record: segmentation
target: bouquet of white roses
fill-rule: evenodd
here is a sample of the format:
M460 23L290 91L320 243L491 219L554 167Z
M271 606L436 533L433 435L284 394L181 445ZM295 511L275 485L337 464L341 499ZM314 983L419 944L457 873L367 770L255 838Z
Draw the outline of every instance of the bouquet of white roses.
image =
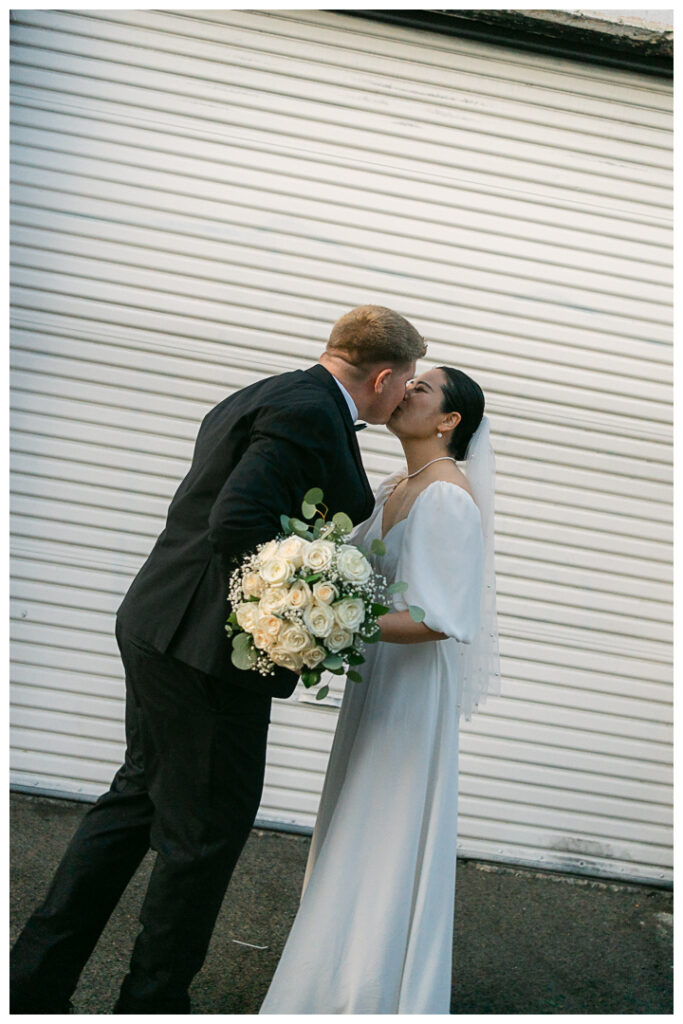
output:
M277 664L300 674L305 687L316 687L324 670L361 682L362 676L352 668L364 662L362 651L366 643L376 643L381 636L377 618L391 610L383 603L388 595L407 589L407 583L396 583L387 588L386 579L374 571L363 549L344 542L354 525L345 513L337 513L329 523L317 507L322 504L323 492L315 487L306 493L302 503L303 518L316 520L310 525L300 519L281 516L283 532L247 555L230 576L229 599L233 609L225 628L232 640L232 662L237 668L272 675ZM371 551L380 556L386 552L382 540L374 540ZM410 614L418 622L425 616L421 609L411 605ZM323 685L315 696L323 700L330 689Z

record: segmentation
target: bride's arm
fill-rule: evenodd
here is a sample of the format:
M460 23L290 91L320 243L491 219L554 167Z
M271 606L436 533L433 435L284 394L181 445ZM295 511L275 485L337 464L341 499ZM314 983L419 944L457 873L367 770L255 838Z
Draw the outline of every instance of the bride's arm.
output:
M382 633L380 640L384 642L405 644L448 639L448 634L432 630L423 623L414 622L408 610L386 613L377 620Z
M470 644L474 639L478 626L480 608L483 553L481 520L478 508L462 488L449 481L438 480L420 493L413 505L406 525L396 570L397 580L407 581L407 588L394 598L400 609L391 611L379 618L380 641L408 644L442 640L452 637L461 643ZM423 609L424 615L422 623L413 622L409 610L411 605ZM437 631L437 626L448 631Z

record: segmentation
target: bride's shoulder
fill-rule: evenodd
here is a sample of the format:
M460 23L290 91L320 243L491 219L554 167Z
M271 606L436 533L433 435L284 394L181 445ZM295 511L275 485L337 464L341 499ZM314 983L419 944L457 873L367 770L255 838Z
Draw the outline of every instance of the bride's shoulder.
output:
M378 502L389 494L407 475L407 468L403 467L386 477L381 481L375 491L375 497Z
M442 466L438 467L432 479L425 484L425 489L432 483L445 483L454 485L460 488L474 500L474 496L469 482L465 474L453 463L448 464L444 463Z

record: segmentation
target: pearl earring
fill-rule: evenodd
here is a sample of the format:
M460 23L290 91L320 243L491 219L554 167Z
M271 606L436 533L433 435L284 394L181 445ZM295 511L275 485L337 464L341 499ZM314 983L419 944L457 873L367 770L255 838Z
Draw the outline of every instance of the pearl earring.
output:
M440 439L443 436L441 432L437 432L437 435Z

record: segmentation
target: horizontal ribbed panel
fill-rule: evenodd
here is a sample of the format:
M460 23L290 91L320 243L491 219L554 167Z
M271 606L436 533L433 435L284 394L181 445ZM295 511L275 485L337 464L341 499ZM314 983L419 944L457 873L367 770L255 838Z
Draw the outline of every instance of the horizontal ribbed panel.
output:
M473 374L486 393L497 455L497 554L503 693L462 728L459 844L463 855L665 883L671 879L672 398L671 387L671 87L661 80L317 11L19 11L13 12L11 165L12 435L12 777L14 784L89 798L106 788L123 752L123 681L113 631L114 610L163 525L168 502L188 466L199 421L212 404L261 377L317 362L332 322L347 309L366 301L392 306L413 320L430 345L421 369L450 362ZM336 721L340 679L325 706L307 704L305 693L275 704L260 821L313 825ZM389 432L373 425L359 437L372 485L400 466L400 446Z

